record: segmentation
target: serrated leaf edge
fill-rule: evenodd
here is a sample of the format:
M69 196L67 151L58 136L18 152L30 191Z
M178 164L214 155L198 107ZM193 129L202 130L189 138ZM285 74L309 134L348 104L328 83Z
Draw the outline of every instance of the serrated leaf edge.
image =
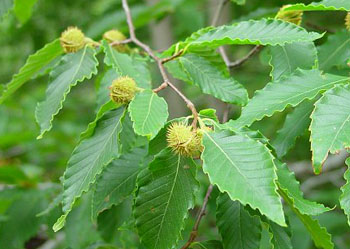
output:
M96 174L93 178L93 179L88 185L85 191L83 190L80 192L82 193L74 197L69 207L65 212L65 213L60 216L53 226L54 233L60 230L65 225L66 219L69 213L72 211L75 201L83 195L83 194L88 192L91 187L96 181L96 180L100 175L104 168L114 160L114 158L113 158L107 162L102 166L100 171L96 173ZM118 125L119 126L121 122L119 118L118 122L119 123L115 125L115 129L118 129ZM73 155L77 149L79 145L73 150L72 155ZM63 178L65 179L66 171L64 172ZM64 199L65 195L64 196L65 190L63 193L63 201L64 203ZM126 112L126 109L123 111Z
M254 140L248 136L243 134L238 134L241 136L247 138L252 141L256 142L265 148L266 152L270 155L274 168L273 172L274 174L273 178L274 186L274 190L275 194L279 197L280 196L278 192L277 179L278 181L276 170L277 169L273 159L274 159L274 157L270 149L265 145L259 141L258 140ZM217 186L221 193L225 193L229 196L231 200L236 201L238 201L244 205L248 204L251 208L256 209L257 209L264 215L269 216L258 207L252 203L243 201L237 198L233 198L228 192L223 190L217 183L213 182L210 176L203 167L203 172L207 175L211 183ZM275 221L278 224L284 227L288 226L287 225L284 217L284 220L279 222ZM283 213L282 203L281 202L280 208L281 213ZM202 158L204 164L205 161L203 157L203 159ZM203 153L206 148L204 147ZM206 132L207 137L211 137L209 136L208 136ZM211 138L210 139L215 143Z
M52 129L52 125L54 118L60 111L63 107L63 103L66 99L67 96L70 92L72 87L76 86L79 83L87 79L91 79L93 75L97 74L98 70L97 69L99 63L96 57L97 52L94 48L94 53L92 57L96 64L94 70L90 72L90 74L77 80L73 83L69 84L69 88L64 92L63 97L60 102L57 111L51 115L51 118L49 122L49 127L44 129L40 131L40 133L37 137L37 139L42 139L44 134ZM86 54L87 48L91 46L87 45L84 48L84 52L79 63L79 68L81 68L81 65L84 58ZM36 108L35 115L36 119L40 126L41 126L37 117L37 112L40 105L44 103L45 99L43 102L38 103L38 104ZM62 61L67 62L65 56L64 58L63 56ZM74 76L72 78L76 75L77 71Z

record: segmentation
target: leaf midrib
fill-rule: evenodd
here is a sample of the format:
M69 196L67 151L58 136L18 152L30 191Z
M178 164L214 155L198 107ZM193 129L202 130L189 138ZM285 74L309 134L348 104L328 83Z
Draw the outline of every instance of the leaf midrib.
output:
M156 239L155 245L154 248L157 248L157 244L159 243L160 236L160 232L161 232L164 221L164 218L167 212L169 206L170 200L172 197L174 189L176 184L179 171L181 159L181 157L182 156L178 155L177 162L177 166L175 174L174 180L169 196L167 204L165 208L164 215L163 213L162 218Z
M228 155L208 134L206 134L207 138L208 136L209 138L222 152L228 160L237 170L241 176L245 179L247 183L251 188L253 190L258 190L257 192L261 193L262 195L263 197L264 195L264 193L262 193L260 188L253 188L255 187L251 185L249 181L246 177L240 170L237 166L231 159Z
M149 117L151 111L151 107L152 105L153 99L155 95L154 93L151 93L151 97L149 102L147 114L146 115L141 128L142 132L145 133L144 128L145 125L147 120Z
M210 82L210 78L211 79L206 72L202 70L189 60L185 58L181 58L184 60L185 60L200 72L202 73L201 76L205 78L207 82ZM221 84L215 84L215 83L211 85L211 84L208 83L207 85L210 89L210 85L216 90L220 90L222 97L217 97L226 99L227 95L226 97L225 89L224 89L219 85L223 85ZM232 78L224 78L231 81L231 83L237 83L237 87L238 85L237 89L234 84L231 84L231 86L235 88L236 92L237 90L241 90L238 84L238 82L234 82ZM231 94L237 97L241 100L243 99L237 94L231 91L230 92ZM204 91L202 85L196 82L193 82L197 85ZM213 93L215 97L217 95L214 91ZM227 101L233 101L231 100L224 100ZM224 77L224 75L221 76Z
M88 169L88 173L86 173L79 187L79 191L74 192L77 193L83 191L83 189L82 187L86 180L88 175L89 175L94 167L95 167L96 163L100 158L102 153L104 152L107 145L108 144L109 144L111 139L116 132L117 128L118 129L120 122L120 118L115 126L114 125L113 131L112 131L110 136L107 137L109 138L102 141L106 141L103 146L101 150L99 151L101 151L95 159L90 165L91 165ZM70 208L72 208L73 203L74 205L74 201L77 197L76 195L73 200L72 202L71 200ZM71 184L70 186L72 186Z
M329 56L328 57L320 66L320 68L323 68L324 65L328 63L328 61L329 61L342 49L350 40L350 38L348 39L340 46Z

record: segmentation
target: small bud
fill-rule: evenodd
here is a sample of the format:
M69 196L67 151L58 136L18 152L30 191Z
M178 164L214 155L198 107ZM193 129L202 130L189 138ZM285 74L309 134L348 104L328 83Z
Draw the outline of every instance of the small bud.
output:
M347 30L350 31L350 12L348 12L345 18L345 25Z
M76 27L69 27L61 34L60 41L61 45L64 50L65 53L73 53L78 51L84 47L85 43L85 38L84 34L81 30Z
M117 30L111 30L104 33L103 38L109 43L118 42L122 42L120 41L126 40L126 38L124 34ZM122 52L129 52L130 48L126 45L125 44L121 44L119 45L115 45L113 46L117 51Z
M202 140L203 134L199 130L193 131L191 126L188 126L182 123L172 123L169 127L167 133L167 138L168 146L177 154L184 156L191 157L198 156L203 149L202 144Z
M130 102L134 97L138 89L135 82L131 77L125 76L126 77L121 77L113 81L111 86L110 89L110 96L113 101L120 104L126 104Z
M297 25L300 25L302 21L303 11L293 10L288 11L284 10L288 7L290 7L290 5L285 5L280 9L275 18L278 19L288 22L293 23Z

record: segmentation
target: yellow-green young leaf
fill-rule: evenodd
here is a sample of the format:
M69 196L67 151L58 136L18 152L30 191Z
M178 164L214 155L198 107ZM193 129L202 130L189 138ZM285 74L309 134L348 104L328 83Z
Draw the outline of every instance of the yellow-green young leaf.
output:
M301 3L292 5L289 7L284 10L293 10L312 11L328 11L339 10L350 11L350 2L347 0L323 0L319 2L314 2L307 5Z
M346 179L346 183L345 185L341 187L342 194L340 197L340 205L346 215L347 215L348 219L348 223L350 226L350 169L348 168L344 175L345 181ZM350 159L349 157L346 161L347 166L350 167Z
M268 218L281 225L286 226L280 198L277 192L276 182L277 178L273 157L269 150L261 143L246 136L238 135L233 135L233 133L228 131L224 131L219 133L205 133L203 139L204 150L201 156L203 163L203 170L209 177L211 183L217 185L221 192L227 192L231 199L240 201L244 205L249 204L252 208L257 209Z
M292 74L297 68L304 69L311 69L315 67L317 62L317 51L315 46L313 42L295 42L297 43L286 44L283 46L273 46L269 47L270 54L271 58L269 62L272 68L272 70L270 74L273 80L279 80L283 76Z
M309 233L317 248L328 249L333 249L334 247L331 236L324 227L321 227L318 220L314 219L310 216L305 214L302 214L299 210L295 208L293 202L283 190L279 189L280 194L296 215L298 218L303 224Z
M138 179L138 185L139 189L134 208L134 214L137 230L142 242L147 248L158 249L169 249L174 247L177 243L185 226L184 221L188 215L188 210L194 207L194 194L198 188L198 183L195 178L196 172L196 166L191 158L184 158L179 155L174 154L168 147L156 156L149 166L149 173Z
M306 100L294 109L292 113L288 114L284 123L283 127L279 130L278 130L275 138L272 143L272 145L275 149L278 158L281 158L287 154L287 153L295 144L296 139L300 136L306 131L309 126L311 121L310 116L314 108L314 102Z
M310 127L311 135L310 139L311 143L312 157L313 165L315 173L319 174L322 170L322 166L326 159L329 152L333 154L338 153L341 149L350 147L350 85L345 86L337 86L327 92L316 102L314 111L311 116L312 121Z
M1 19L4 15L8 13L13 6L13 0L0 0L0 22L1 20Z
M136 95L130 103L129 108L130 115L133 122L133 126L135 133L142 136L146 136L151 139L157 135L159 131L164 125L167 120L168 116L168 107L166 101L151 90L144 90Z
M187 54L187 55L180 57L179 60L192 82L201 88L204 93L212 95L221 100L225 102L232 103L240 105L245 105L248 100L248 94L246 90L242 85L232 78L226 76L221 72L217 68L204 58L198 55L194 54Z
M23 24L30 18L32 14L32 10L37 0L15 0L14 5L14 11L16 16L19 21Z
M74 203L83 193L89 190L91 184L95 182L97 176L107 164L111 162L118 154L118 143L117 138L121 128L120 121L124 113L124 108L119 108L119 109L107 112L97 123L96 127L92 136L82 141L74 150L71 157L68 162L63 181L64 188L63 197L63 210L64 214L57 220L53 227L54 231L58 231L64 226L66 218L72 209Z
M350 32L345 30L336 33L329 36L327 42L318 47L319 68L326 71L330 69L335 66L340 66L345 67L347 62L350 58Z
M11 81L6 86L1 94L0 99L0 104L6 99L11 96L14 92L29 80L44 67L47 65L57 57L63 53L62 48L58 39L46 45L41 49L34 54L29 56L24 66L20 69L19 73L14 75Z
M341 76L329 74L322 75L320 71L316 69L312 70L300 70L298 69L291 75L287 77L283 77L278 81L269 83L261 90L257 91L254 96L242 110L241 116L236 121L230 122L235 126L239 127L244 126L250 126L255 121L260 120L266 116L270 117L276 112L283 111L288 106L296 106L306 99L312 99L317 96L318 93L332 88L336 84L343 84L348 82L350 78Z
M63 57L59 65L50 72L50 82L46 92L46 99L38 104L35 113L36 118L41 130L38 139L42 138L45 132L50 130L52 127L52 122L54 118L62 108L65 100L72 87L86 79L90 79L97 71L98 61L96 57L97 51L89 46L85 46L85 48L75 53L68 54Z
M137 176L141 169L141 165L145 156L146 156L147 150L144 148L134 148L130 153L123 155L118 158L113 160L102 172L100 177L97 179L95 189L93 193L92 212L93 217L96 218L98 214L104 210L109 208L113 205L118 205L128 196L133 192L135 188L136 180Z
M220 194L217 200L216 222L221 236L223 241L224 249L254 249L259 248L261 238L261 234L262 228L261 229L260 219L256 216L251 216L248 211L246 211L241 203L237 201L232 201L227 194Z
M244 5L246 2L246 0L230 0L233 2L239 5Z
M284 45L288 43L301 42L310 42L322 37L324 35L313 32L308 32L301 27L284 21L273 19L262 19L260 20L253 20L236 23L232 25L222 26L216 28L212 27L208 27L200 30L194 33L183 42L174 45L168 49L165 53L173 53L176 49L183 48L211 47L213 48L228 44L243 44L270 45Z
M315 216L331 210L331 209L326 207L322 204L307 200L303 196L303 194L300 189L300 183L296 179L294 173L289 170L286 164L283 164L277 160L275 160L276 168L277 168L278 184L279 188L284 191L286 195L288 195L289 199L291 200L293 205L299 212L303 214Z
M127 54L123 53L120 53L111 47L108 42L103 40L102 43L105 55L104 63L109 66L113 67L117 72L121 76L128 76L134 79L138 87L147 89L151 88L151 78L146 62L138 58L133 58Z

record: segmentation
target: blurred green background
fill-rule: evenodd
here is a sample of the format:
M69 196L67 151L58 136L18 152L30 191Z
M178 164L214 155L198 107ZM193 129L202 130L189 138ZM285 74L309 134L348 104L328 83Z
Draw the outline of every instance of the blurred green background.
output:
M0 106L0 249L12 249L1 245L3 239L12 239L16 249L23 248L22 244L26 241L25 248L87 248L90 243L104 240L118 244L120 248L140 248L134 235L126 229L129 224L124 223L125 230L118 233L116 241L112 239L117 224L110 224L110 228L97 229L81 214L88 213L89 207L84 206L84 202L72 213L65 230L57 235L52 232L51 226L61 212L57 207L48 215L37 218L36 214L44 210L61 189L59 181L71 153L78 141L80 134L95 115L95 78L74 88L66 102L64 109L54 121L53 129L41 140L35 140L40 131L34 117L34 113L37 102L43 100L49 76L43 76L31 81L25 85L10 99ZM40 0L34 5L31 19L21 24L12 11L0 20L0 84L6 84L25 62L28 56L59 36L69 26L78 26L88 36L98 41L105 31L115 28L128 32L120 0L99 0L95 1L77 0L44 1ZM138 1L129 1L139 38L156 50L161 51L176 42L185 38L195 31L210 24L218 0L158 0ZM297 144L287 158L291 169L295 171L306 197L323 203L330 207L338 206L339 188L343 183L342 175L344 171L343 163L345 153L330 158L326 172L320 176L314 176L311 169L308 133L297 140ZM307 3L312 1L258 0L247 0L246 6L228 4L219 20L220 24L264 17L273 17L282 5L300 2ZM262 88L270 80L268 60L268 48L259 53L241 67L233 70L232 75L248 89L251 98L255 90ZM335 212L327 213L321 216L320 221L332 234L337 248L350 249L350 230L347 225L345 217L337 207ZM345 12L305 12L302 26L310 30L328 29L334 31L343 29ZM223 104L211 97L202 95L196 87L186 85L182 82L175 82L194 101L198 109L216 108L218 115L222 114ZM256 123L253 128L261 130L267 137L272 138L277 130L282 126L287 111ZM302 225L292 218L290 222L293 226L293 242L296 249L307 249L314 248ZM189 114L179 98L167 90L161 93L168 100L171 118ZM215 217L210 214L200 227L200 239L216 238L218 232L214 229ZM226 48L232 60L242 57L250 50L251 46L238 46ZM239 107L231 106L230 118L237 118L240 112ZM153 71L154 87L159 84L160 80L156 67ZM213 196L208 209L215 210L215 199ZM112 212L101 215L100 219L107 221ZM118 205L113 212L129 212ZM193 221L190 221L185 232L185 239L190 229ZM323 43L326 37L316 42ZM203 194L206 186L202 186ZM79 227L74 221L81 223Z

